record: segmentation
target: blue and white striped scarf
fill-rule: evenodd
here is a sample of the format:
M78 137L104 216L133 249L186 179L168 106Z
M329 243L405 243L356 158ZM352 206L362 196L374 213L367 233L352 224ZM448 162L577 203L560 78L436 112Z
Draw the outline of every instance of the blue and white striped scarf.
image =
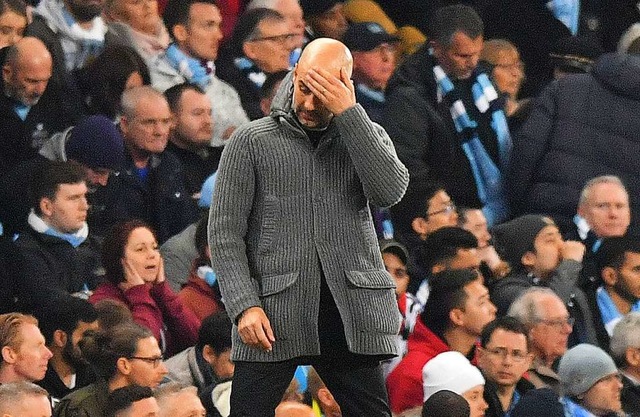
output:
M491 110L491 126L497 136L499 153L499 167L495 164L482 143L477 132L478 123L471 119L462 100L458 99L450 103L450 111L456 130L459 135L470 139L464 139L461 145L470 164L477 188L479 198L483 206L482 210L490 226L501 223L509 218L509 209L506 197L504 179L506 170L508 166L512 147L511 137L504 112L499 104L497 92L486 73L474 71L475 81L472 87L473 98L476 106L481 114ZM433 69L437 87L437 97L439 103L445 100L454 90L455 86L441 67L437 64Z
M613 335L613 330L616 324L622 319L623 315L618 310L608 292L602 286L597 289L596 296L597 305L598 305L604 326L609 336ZM631 312L640 312L640 301L636 301L631 308Z

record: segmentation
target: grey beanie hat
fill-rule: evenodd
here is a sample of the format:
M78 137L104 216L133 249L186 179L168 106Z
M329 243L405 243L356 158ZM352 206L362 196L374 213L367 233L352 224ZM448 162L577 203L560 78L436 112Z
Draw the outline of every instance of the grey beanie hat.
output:
M596 383L603 378L618 372L615 364L612 358L603 350L596 346L588 344L579 344L568 350L561 358L558 369L558 375L560 380L562 394L570 396L577 396L586 392Z

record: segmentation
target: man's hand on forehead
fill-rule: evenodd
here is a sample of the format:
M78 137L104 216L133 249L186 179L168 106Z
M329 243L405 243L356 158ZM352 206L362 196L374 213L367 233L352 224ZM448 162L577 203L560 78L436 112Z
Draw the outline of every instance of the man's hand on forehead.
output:
M313 67L306 73L304 81L307 86L312 92L325 106L330 112L336 116L355 105L355 90L352 80L349 79L347 71L344 67L340 69L339 78L334 75L325 69L320 67Z

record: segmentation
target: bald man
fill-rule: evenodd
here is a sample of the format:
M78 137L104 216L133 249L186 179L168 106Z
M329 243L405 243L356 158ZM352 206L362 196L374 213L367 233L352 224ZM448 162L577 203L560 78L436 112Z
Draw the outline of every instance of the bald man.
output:
M298 365L312 364L337 400L345 415L390 416L379 360L396 355L395 339L400 323L395 300L393 280L384 269L368 207L370 202L381 207L393 205L404 195L408 181L407 170L399 160L386 132L370 120L361 106L355 102L351 54L341 42L325 38L312 41L304 51L296 68L287 76L273 101L270 115L239 128L223 152L210 214L209 237L213 263L229 315L234 321L232 358L236 364L231 399L231 416L272 416Z
M3 58L2 75L2 93L0 99L0 176L5 173L19 162L34 158L44 141L55 132L60 131L73 124L73 117L68 115L60 104L62 101L60 95L48 87L52 72L52 56L41 41L32 37L25 37L7 49Z
M284 401L278 405L275 411L275 417L315 417L316 415L311 407L305 404L300 403L293 401Z

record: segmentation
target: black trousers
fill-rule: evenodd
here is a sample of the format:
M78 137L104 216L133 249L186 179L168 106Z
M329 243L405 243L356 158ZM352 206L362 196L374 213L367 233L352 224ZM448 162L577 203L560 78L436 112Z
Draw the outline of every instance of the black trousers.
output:
M343 324L333 298L323 276L322 280L319 321L318 329L320 338L321 356L302 357L280 362L236 362L231 395L231 417L274 417L274 411L291 381L297 365L312 365L333 395L340 406L344 417L391 417L387 394L379 357L350 353L347 347Z

